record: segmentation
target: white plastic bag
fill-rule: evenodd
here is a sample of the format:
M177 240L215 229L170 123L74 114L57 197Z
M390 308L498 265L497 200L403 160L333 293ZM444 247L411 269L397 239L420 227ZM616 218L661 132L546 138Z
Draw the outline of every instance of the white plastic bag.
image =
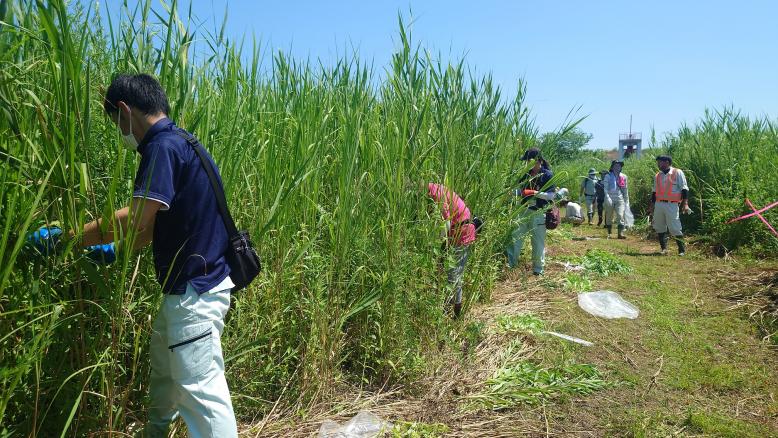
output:
M575 264L568 262L556 262L564 268L566 272L581 272L585 271L585 267L581 265Z
M625 226L628 228L632 228L634 225L634 217L629 204L626 204L625 209L624 218L625 216Z
M330 420L323 422L319 429L318 438L373 438L382 436L382 434L390 431L393 427L392 423L385 421L368 411L360 411L358 414L345 423L341 425L334 421Z
M639 309L625 300L618 293L611 291L596 291L594 292L582 293L578 295L578 303L581 308L592 315L608 319L624 318L635 319L639 316Z

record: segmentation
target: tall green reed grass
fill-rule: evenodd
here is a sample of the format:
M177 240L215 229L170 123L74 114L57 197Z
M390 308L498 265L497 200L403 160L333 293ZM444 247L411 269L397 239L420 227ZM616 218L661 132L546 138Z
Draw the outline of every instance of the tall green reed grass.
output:
M22 237L41 225L55 223L74 230L96 217L106 217L128 201L137 157L121 149L116 129L102 114L102 93L115 72L147 72L156 75L169 95L172 119L196 134L216 158L236 221L252 233L266 266L257 283L238 296L223 337L227 374L239 418L250 420L271 408L277 400L300 407L331 395L340 384L376 385L410 379L424 367L425 355L454 324L444 316L445 278L437 267L439 216L428 213L426 196L418 191L419 181L442 181L465 198L473 212L489 220L469 264L465 288L467 305L488 297L500 266L502 245L518 208L505 202L507 193L523 170L517 158L538 137L524 102L525 84L519 83L515 99L506 100L489 76L470 76L464 62L444 63L413 41L408 27L399 19L399 45L384 73L349 55L328 66L295 60L283 52L266 53L257 42L226 39L224 27L203 31L176 1L157 11L148 0L106 14L96 3L67 4L63 1L0 1L0 230L0 334L0 434L42 436L129 432L143 422L149 369L147 347L151 321L161 296L152 273L150 252L123 253L114 267L93 267L71 243L57 256L45 260L25 250Z

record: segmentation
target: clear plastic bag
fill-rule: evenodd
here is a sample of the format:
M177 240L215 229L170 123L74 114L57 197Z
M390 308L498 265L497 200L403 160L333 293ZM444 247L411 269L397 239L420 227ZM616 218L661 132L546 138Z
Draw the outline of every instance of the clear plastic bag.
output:
M639 309L625 300L615 291L599 291L578 294L578 303L581 308L592 315L608 319L624 318L635 319L639 316Z
M342 425L332 420L327 420L323 422L319 429L318 438L371 438L383 436L383 434L390 431L393 427L392 423L383 420L374 414L368 411L360 411L358 414Z

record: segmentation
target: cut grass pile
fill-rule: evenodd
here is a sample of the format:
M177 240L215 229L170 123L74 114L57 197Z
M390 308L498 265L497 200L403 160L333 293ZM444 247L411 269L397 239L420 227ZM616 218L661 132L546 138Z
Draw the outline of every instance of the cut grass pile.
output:
M586 272L594 273L603 276L607 276L615 274L624 274L632 272L632 267L620 258L610 252L599 249L589 249L579 262L585 268Z
M525 332L534 335L536 335L543 331L546 323L534 314L520 314L518 315L499 315L496 319L498 332L507 333L516 333Z
M450 430L446 425L439 423L430 424L421 422L411 422L402 421L396 422L391 432L391 438L436 438L445 436Z
M542 367L530 361L521 361L498 370L493 377L486 381L486 390L470 397L471 405L477 408L496 410L512 408L522 404L531 405L537 405L550 400L575 395L587 395L593 392L610 387L611 383L607 382L595 365L586 364L568 363L551 367Z

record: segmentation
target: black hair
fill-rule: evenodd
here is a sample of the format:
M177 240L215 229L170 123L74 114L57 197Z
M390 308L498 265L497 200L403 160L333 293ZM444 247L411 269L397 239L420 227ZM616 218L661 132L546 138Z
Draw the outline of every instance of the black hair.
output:
M521 160L526 161L533 159L540 161L542 168L549 170L551 169L548 163L542 156L541 151L537 148L530 148L522 155Z
M609 170L609 172L612 172L613 170L614 165L619 164L623 167L624 166L624 162L621 160L612 160Z
M669 163L670 164L672 164L672 159L670 156L666 155L660 155L656 157L656 161L665 161Z
M119 74L112 81L106 92L104 102L104 109L107 114L116 114L118 110L117 102L122 101L128 105L137 109L147 115L155 115L160 113L169 114L170 109L167 97L159 82L153 76L146 74L129 75L127 74Z

